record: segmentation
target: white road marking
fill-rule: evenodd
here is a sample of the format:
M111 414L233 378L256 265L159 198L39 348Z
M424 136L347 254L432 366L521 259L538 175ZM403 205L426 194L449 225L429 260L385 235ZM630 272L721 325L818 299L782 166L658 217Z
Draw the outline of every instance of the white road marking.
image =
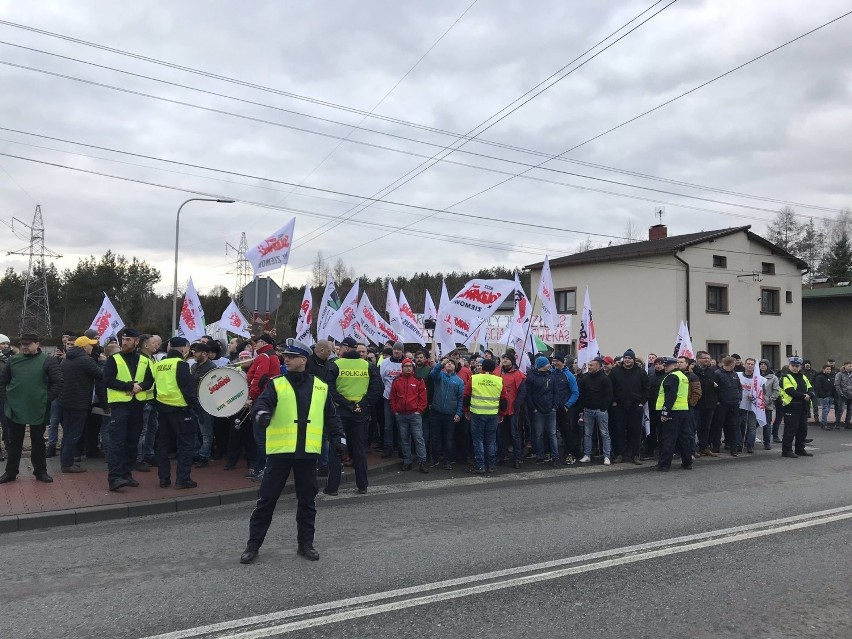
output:
M832 509L685 536L518 567L360 596L157 635L144 639L190 639L204 636L234 639L258 639L357 618L371 616L468 596L530 584L670 555L742 541L825 524L852 518L852 505Z

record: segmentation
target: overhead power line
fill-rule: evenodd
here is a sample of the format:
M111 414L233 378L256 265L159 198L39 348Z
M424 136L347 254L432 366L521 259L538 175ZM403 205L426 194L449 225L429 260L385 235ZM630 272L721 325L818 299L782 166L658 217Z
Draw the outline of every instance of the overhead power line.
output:
M349 138L353 130L357 130L447 150L451 147L388 132L359 126L372 112L352 111L365 114L360 123L355 125L203 89L157 78L13 43L0 41L1 44L172 86L332 124L350 128L350 133L344 137L276 122L269 121L147 94L50 71L9 63L7 65L119 91L133 93L142 97L172 102L176 104L255 121L301 132L340 140L332 153L344 142L425 158L430 156ZM390 118L394 122L454 137L458 140L465 140L555 160L665 183L790 206L839 213L840 209L746 193L662 177L616 167L569 158L507 144L490 141L473 136ZM485 158L548 171L561 172L554 169L471 151L456 147L454 152ZM75 39L3 21L6 26L13 26L76 42ZM490 170L485 167L447 160L445 155L440 162L482 170ZM81 44L111 50L107 47L80 41ZM589 179L595 179L588 175L565 173ZM163 62L156 62L165 66L182 67ZM638 185L628 185L634 188L644 188ZM272 93L278 91L265 88ZM308 179L313 172L301 180ZM343 107L338 107L344 110L353 110ZM320 165L330 157L326 156ZM136 54L126 54L137 58Z

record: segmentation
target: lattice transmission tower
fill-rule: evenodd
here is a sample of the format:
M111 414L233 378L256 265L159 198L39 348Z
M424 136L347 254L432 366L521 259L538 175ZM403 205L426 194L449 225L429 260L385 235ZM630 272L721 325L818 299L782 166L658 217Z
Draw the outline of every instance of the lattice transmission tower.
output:
M35 333L41 337L52 335L52 329L47 281L46 256L55 259L63 257L46 248L44 243L45 231L40 205L36 205L32 224L29 225L13 217L13 227L15 222L30 230L30 242L27 248L16 251L9 252L9 255L21 255L29 258L21 316L19 328L21 333L30 332Z
M236 276L235 284L235 288L232 296L245 315L248 317L247 311L242 297L242 292L245 287L252 279L252 269L250 264L246 257L248 246L245 232L243 232L237 249L229 243L226 243L226 256L235 256L234 268L227 273Z

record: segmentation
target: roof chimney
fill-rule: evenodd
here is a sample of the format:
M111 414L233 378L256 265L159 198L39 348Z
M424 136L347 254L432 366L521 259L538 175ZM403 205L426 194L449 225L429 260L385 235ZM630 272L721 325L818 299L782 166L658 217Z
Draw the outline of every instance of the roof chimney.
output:
M667 226L663 224L657 224L649 227L648 238L651 241L667 238Z

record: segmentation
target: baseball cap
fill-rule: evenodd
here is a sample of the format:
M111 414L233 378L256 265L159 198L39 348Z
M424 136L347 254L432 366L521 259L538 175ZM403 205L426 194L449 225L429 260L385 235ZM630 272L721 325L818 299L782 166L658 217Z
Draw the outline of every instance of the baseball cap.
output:
M83 347L87 345L96 345L99 343L97 339L92 339L85 336L80 336L74 340L73 345L77 347Z

